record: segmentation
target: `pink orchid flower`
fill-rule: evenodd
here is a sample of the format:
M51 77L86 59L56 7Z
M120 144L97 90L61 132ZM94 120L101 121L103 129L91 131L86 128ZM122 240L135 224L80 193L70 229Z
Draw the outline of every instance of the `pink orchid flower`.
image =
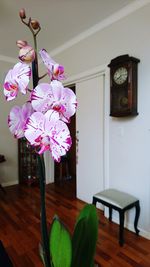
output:
M9 128L11 132L14 136L16 138L20 138L24 137L24 131L26 124L27 120L31 115L33 113L33 109L32 106L30 102L26 102L22 107L16 106L15 106L12 108L8 117L8 122Z
M48 112L44 114L40 112L34 112L28 120L26 125L25 136L30 143L32 145L36 146L40 146L40 150L37 152L40 154L44 153L47 149L51 152L53 159L59 162L61 158L61 156L65 155L66 153L70 148L72 143L70 133L68 128L66 124L63 122L59 120L59 114L53 110L49 110Z
M64 67L61 65L60 65L53 60L49 55L45 49L41 49L39 53L41 57L43 62L47 68L48 70L48 75L50 76L51 80L64 80L65 78L64 71Z
M17 96L19 91L23 94L26 94L27 92L27 86L28 86L31 75L31 70L30 66L24 63L19 62L19 63L16 64L13 69L9 70L9 71L5 78L4 85L4 94L6 98L7 101L13 100Z
M51 82L51 84L46 83L42 83L37 86L33 91L31 97L32 105L34 109L34 110L43 112L44 113L48 111L50 109L52 109L58 112L61 120L68 123L71 116L73 116L76 110L77 104L76 96L72 90L68 88L63 87L62 83L59 81L57 81L56 80Z

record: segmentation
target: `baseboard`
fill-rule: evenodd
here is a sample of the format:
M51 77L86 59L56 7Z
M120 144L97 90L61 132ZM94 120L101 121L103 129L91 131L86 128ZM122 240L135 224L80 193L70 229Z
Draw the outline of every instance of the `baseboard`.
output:
M150 232L146 231L143 229L139 227L137 228L140 230L139 235L149 240L150 240ZM125 221L125 228L126 228L131 231L135 233L134 224L128 223L130 222ZM113 216L112 221L115 223L119 224L119 218L115 216ZM109 217L109 213L107 209L105 209L105 217L109 218L107 217Z
M14 180L14 181L3 182L2 185L4 187L15 185L17 185L19 183L18 180Z

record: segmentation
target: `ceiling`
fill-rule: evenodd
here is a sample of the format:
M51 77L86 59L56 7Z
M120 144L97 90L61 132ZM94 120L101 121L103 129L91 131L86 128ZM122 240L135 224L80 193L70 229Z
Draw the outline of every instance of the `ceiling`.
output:
M46 50L50 51L62 45L66 42L108 17L122 8L131 3L135 0L10 0L0 0L0 56L4 56L14 58L18 57L18 50L15 44L18 39L26 40L30 43L32 42L31 35L27 27L21 23L19 16L19 11L21 8L25 8L27 17L31 17L39 21L42 29L38 37L38 48L40 49L44 47Z

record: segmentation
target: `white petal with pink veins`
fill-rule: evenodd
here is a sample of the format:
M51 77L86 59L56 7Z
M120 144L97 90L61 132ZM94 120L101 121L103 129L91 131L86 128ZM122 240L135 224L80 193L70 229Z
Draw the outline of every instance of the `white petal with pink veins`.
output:
M16 79L17 83L18 81L19 88L22 94L26 94L28 83L29 85L29 82L31 74L31 69L29 65L23 63L19 63L16 65L18 65L15 69L16 74L17 72Z
M52 156L54 159L55 160L59 162L61 157L62 156L66 154L66 153L70 148L72 143L70 133L68 128L66 124L63 122L59 120L56 124L54 129L54 133L51 137L50 140L50 144Z
M60 112L59 110L60 115L60 118L65 122L69 122L70 117L74 115L76 111L77 105L77 101L76 96L73 91L69 88L63 87L63 85L58 81L52 81L51 84L55 101L53 103L53 109L56 110L57 110L57 106L61 105L60 106Z
M44 113L50 109L52 104L54 100L53 96L52 91L51 85L47 83L42 83L35 87L32 93L31 98L33 108L37 111L40 111Z
M55 125L56 121L60 120L59 119L59 115L58 112L57 112L53 110L49 110L44 114L47 119L47 121L50 121L50 123L54 123Z
M40 111L44 113L50 109L52 109L58 112L61 120L65 122L69 122L70 117L73 116L76 110L77 104L76 96L72 90L68 88L64 88L61 82L55 80L50 83L52 84L43 83L38 85L33 91L31 98L33 108L37 111Z
M40 138L44 131L45 118L44 115L40 112L34 112L29 118L27 122L25 132L25 136L29 142L33 145L39 145L40 143L40 141L39 136Z
M9 128L12 134L17 138L25 137L24 136L24 132L27 120L32 113L33 113L33 109L32 108L31 103L27 102L22 107L16 106L13 107L10 112L8 119Z
M48 75L50 76L51 80L64 80L65 78L64 71L64 67L61 65L60 65L53 60L49 55L45 49L41 49L39 53L41 57L43 62L47 68L48 70Z
M16 137L20 138L24 136L24 131L22 126L22 122L21 107L17 106L14 106L11 110L8 118L8 122L9 128L12 134Z
M5 78L4 85L4 95L5 95L7 100L9 101L14 99L18 95L18 91L19 91L23 94L26 94L27 90L27 86L28 86L31 74L31 69L29 66L29 65L18 62L14 67L14 68L9 71Z
M52 70L52 65L56 64L56 63L49 55L45 49L41 49L39 53L41 57L43 62L48 69L50 69L51 72Z
M66 124L63 122L59 120L59 116L57 112L51 110L44 114L40 112L35 112L32 114L28 120L26 125L25 136L30 143L35 146L39 145L40 147L39 154L43 153L47 150L48 150L52 153L52 157L57 161L59 161L61 156L66 154L66 152L70 149L71 145L71 139L69 130Z

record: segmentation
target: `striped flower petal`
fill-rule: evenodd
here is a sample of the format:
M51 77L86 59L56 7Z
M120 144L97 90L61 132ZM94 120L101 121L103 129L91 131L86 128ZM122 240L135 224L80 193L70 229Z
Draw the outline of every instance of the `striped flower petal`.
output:
M64 80L65 78L64 71L64 67L61 65L60 65L53 60L49 55L45 49L41 49L39 53L41 57L43 62L47 68L48 69L48 73L52 81L53 80Z
M16 106L14 106L11 110L8 118L8 122L9 128L11 132L16 138L20 138L24 137L24 132L27 120L33 112L33 109L30 102L26 102L22 107Z
M70 117L73 116L76 110L77 104L76 96L72 90L68 88L63 87L62 83L58 81L55 80L51 82L51 84L46 83L42 83L37 86L33 91L31 97L32 104L33 108L37 111L40 111L44 113L48 111L50 109L52 109L58 112L60 116L60 119L64 121L65 122L69 122Z
M28 86L31 74L31 70L30 66L24 63L19 62L19 63L16 64L13 69L9 70L9 71L5 78L4 85L4 94L6 98L7 102L8 101L12 100L17 97L19 90L22 94L26 94L27 90L27 86Z
M41 154L48 150L51 152L53 158L58 162L60 161L61 156L66 154L66 152L70 149L71 145L71 139L69 130L66 124L63 122L59 120L59 117L57 112L51 110L44 114L40 112L34 112L29 119L27 123L25 132L25 136L30 143L35 146L40 146L40 149L38 153Z

